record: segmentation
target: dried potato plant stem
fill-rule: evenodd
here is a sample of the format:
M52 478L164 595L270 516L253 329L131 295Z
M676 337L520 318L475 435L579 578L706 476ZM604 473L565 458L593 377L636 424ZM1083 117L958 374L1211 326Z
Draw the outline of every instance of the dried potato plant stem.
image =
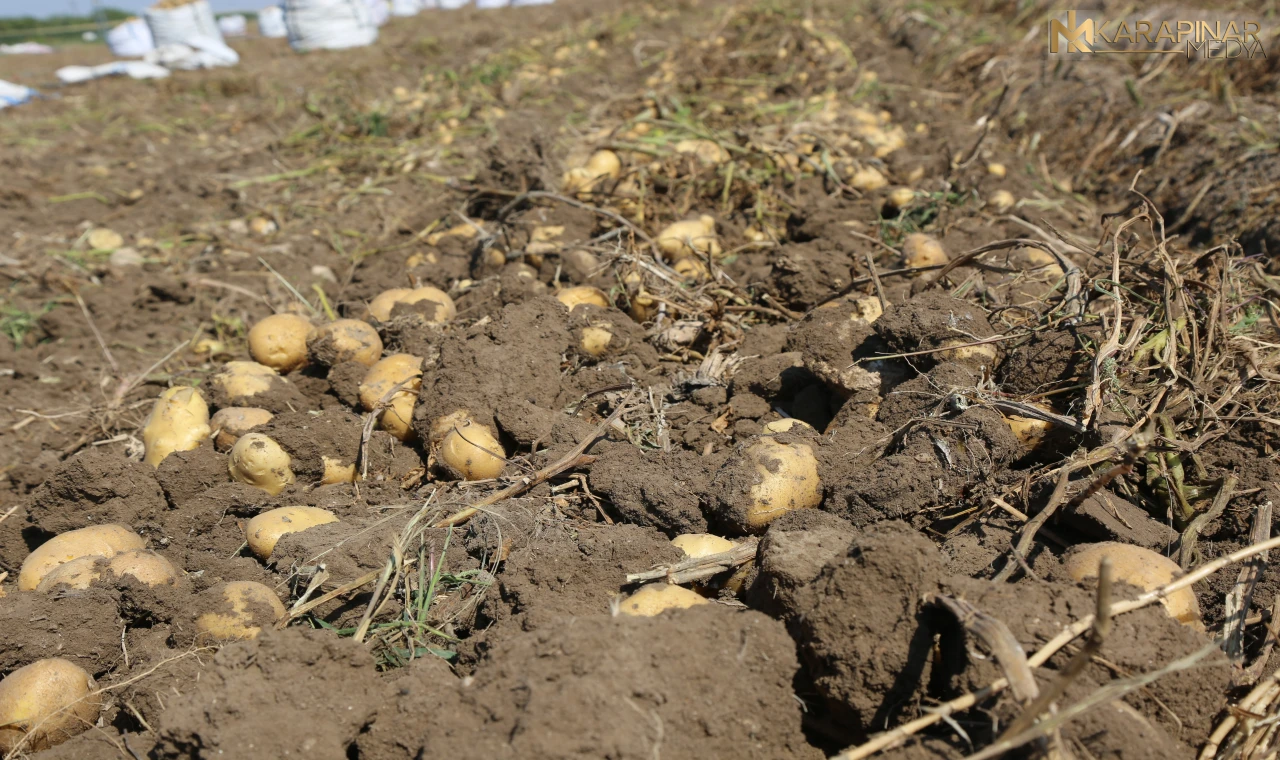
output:
M983 688L948 701L929 709L929 714L878 735L866 743L848 749L834 756L831 760L862 760L961 711L969 708L1008 687L1009 681L1002 677ZM1109 611L1112 617L1139 609L1161 600L1170 594L1189 586L1228 566L1280 547L1280 535L1258 544L1250 545L1206 564L1176 580L1132 599L1111 604ZM1032 668L1041 666L1066 645L1092 627L1095 616L1089 615L1067 627L1028 658L1028 663Z

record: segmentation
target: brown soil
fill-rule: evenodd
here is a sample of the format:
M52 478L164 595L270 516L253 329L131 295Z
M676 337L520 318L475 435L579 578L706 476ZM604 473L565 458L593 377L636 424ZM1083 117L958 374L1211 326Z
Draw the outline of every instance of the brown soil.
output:
M1070 582L1059 558L1076 544L1118 540L1197 566L1250 544L1265 504L1278 505L1276 262L1276 53L1263 62L1086 55L1045 67L1040 6L815 2L565 1L493 14L471 9L396 20L370 48L296 56L281 40L237 40L241 65L150 82L99 80L4 112L0 278L0 677L42 658L63 657L85 668L105 691L100 723L39 757L563 758L822 758L869 739L1005 675L988 644L939 600L958 598L1003 624L1028 655L1095 608L1095 588ZM1220 652L1093 708L1009 757L1195 758L1221 720L1243 718L1229 746L1255 741L1280 708L1268 703L1257 721L1237 703L1275 664L1277 573L1263 566L1233 662ZM234 399L210 382L228 360L248 361L247 329L278 312L370 320L388 352L418 356L424 369L406 441L383 431L358 399L366 368L317 345L317 362ZM198 387L211 410L252 404L276 415L259 428L287 452L296 481L275 495L231 478L227 454L207 441L148 466L142 430L157 395L177 384ZM1240 578L1235 566L1195 584L1206 632L1176 624L1158 604L1116 617L1101 649L1055 703L1059 712L1200 650L1231 627L1225 600ZM26 556L58 533L105 524L124 524L181 572L171 587L105 573L86 589L16 590ZM686 583L708 602L645 619L618 613L636 575L686 560L671 538L706 531L759 545L740 568ZM812 450L822 503L752 526L743 517L760 472L742 453L788 417L806 425L770 436ZM1002 690L884 751L893 759L962 758L992 743L1027 704ZM460 483L432 424L463 409L496 436L505 460L500 477ZM250 604L256 640L213 642L195 624L236 580L263 583L292 614L276 628L271 604ZM278 506L319 506L338 521L283 535L266 561L248 551L246 522ZM79 45L45 57L0 59L0 78L48 88L58 65L102 62L102 49ZM436 302L400 305L381 323L366 308L383 290L429 285L447 292L458 316L436 325ZM672 222L712 217L717 247L676 252L658 234ZM905 270L900 246L917 231L936 237L957 267ZM563 177L599 149L615 151L621 172L575 190ZM1082 639L1032 671L1040 690L1057 681ZM1057 421L1040 437L1015 434L1010 421L1030 409ZM556 295L573 286L598 288L605 302L568 309ZM103 226L123 235L124 249L92 250L87 233ZM321 485L327 461L357 468L357 481ZM1054 510L1022 556L1013 551L1032 516ZM887 184L858 190L854 172L870 168ZM1010 191L1016 205L998 211L994 191ZM896 188L914 191L904 207L888 203Z

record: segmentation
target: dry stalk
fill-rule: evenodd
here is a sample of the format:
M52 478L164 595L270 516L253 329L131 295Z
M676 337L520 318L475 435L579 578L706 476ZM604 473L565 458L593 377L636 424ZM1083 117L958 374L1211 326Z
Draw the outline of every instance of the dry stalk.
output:
M988 650L996 659L1016 699L1025 705L1038 697L1039 689L1028 665L1025 651L1004 622L992 616L965 600L939 594L932 597L933 601L947 608L968 632L982 640Z
M669 583L678 585L705 580L752 561L757 553L758 539L748 539L728 551L715 554L691 558L669 565L660 565L651 570L626 575L627 584L643 583L664 579Z

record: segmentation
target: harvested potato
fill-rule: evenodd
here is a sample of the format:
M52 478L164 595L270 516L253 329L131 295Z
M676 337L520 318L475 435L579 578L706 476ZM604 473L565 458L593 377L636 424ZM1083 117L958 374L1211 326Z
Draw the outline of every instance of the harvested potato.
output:
M359 396L362 404L366 410L373 411L384 397L399 385L399 390L394 393L379 418L379 425L400 440L408 440L413 434L411 422L418 391L421 385L422 359L408 354L393 354L381 360L371 367L359 386Z
M997 213L1005 213L1011 209L1016 205L1016 200L1012 193L1007 190L999 189L992 193L989 202L993 210Z
M210 420L209 425L213 431L215 447L220 451L229 451L238 439L254 427L268 423L275 415L261 408L245 407L227 407L216 412Z
M1034 449L1038 447L1053 429L1053 424L1043 419L1013 415L1006 415L1004 418L1014 435L1023 446Z
M988 175L999 178L1003 178L1007 175L1007 170L1004 164L996 162L989 162L986 167Z
M631 616L652 617L670 609L684 609L694 606L709 603L707 599L692 590L674 584L654 583L645 586L620 602L618 606L618 613Z
M220 372L214 375L211 381L215 388L222 391L233 403L243 403L260 393L264 393L271 389L272 385L280 376L274 369L252 361L232 361L226 363Z
M585 166L571 169L564 174L562 182L565 193L573 195L582 195L590 192L602 181L608 179L615 179L621 175L622 167L620 159L614 151L600 150L592 154L588 159Z
M580 346L585 353L593 357L599 358L607 352L609 344L614 336L607 328L596 326L586 326L582 331Z
M414 431L412 427L413 411L417 401L416 393L402 392L395 395L389 404L383 411L379 418L378 423L381 428L401 441L410 441L414 436Z
M364 321L352 319L340 319L329 323L317 329L308 340L307 346L311 359L318 364L330 367L343 362L354 361L367 367L372 366L381 358L383 347L382 341L377 331L370 325Z
M630 299L629 315L636 321L642 323L653 320L661 311L662 302L647 293L642 291Z
M440 445L440 459L453 477L469 481L495 478L500 475L505 465L505 452L494 434L484 425L470 418L454 422L453 428L444 435Z
M209 601L206 607L214 609L198 616L195 622L197 631L205 638L221 641L257 638L263 626L270 625L286 614L286 609L272 590L261 583L242 581L236 581L215 586L199 595Z
M157 400L142 431L145 453L144 461L156 468L171 452L192 450L209 437L211 431L208 404L197 389L186 386L175 386L164 391Z
M611 305L605 293L597 288L589 286L577 286L563 289L556 294L556 298L571 311L576 307L582 305L593 305L602 308L607 308Z
M282 536L291 533L300 532L312 527L338 521L337 517L330 511L318 508L305 506L287 506L263 512L249 520L245 525L246 540L251 551L261 560L266 561L270 556L276 544Z
M438 246L445 238L456 238L464 240L474 239L483 232L483 222L464 222L447 229L429 234L425 239L427 245Z
M916 195L915 191L907 187L900 187L894 189L887 195L884 206L887 212L896 214L907 208L915 199Z
M74 589L86 589L106 573L111 573L120 578L129 576L148 586L171 585L177 581L178 572L167 559L153 551L145 549L133 549L116 554L108 559L100 556L81 557L56 567L46 575L37 587L38 592L49 593L62 584Z
M659 249L673 262L686 257L709 254L715 256L721 254L722 250L716 235L716 220L707 214L698 218L673 223L660 232L656 239Z
M783 418L766 423L763 427L762 435L775 435L793 431L793 430L814 432L814 428L810 425L802 420L794 418Z
M671 543L684 552L688 558L698 558L725 552L733 549L736 545L733 541L711 534L683 534L672 539Z
M0 751L8 753L20 748L23 754L48 749L96 725L102 705L94 679L87 671L65 659L51 658L37 661L13 671L0 682Z
M802 443L782 443L772 436L762 436L726 464L712 482L722 521L743 533L760 533L773 520L789 511L816 507L821 503L822 493L817 460L810 445Z
M324 468L321 481L321 485L328 485L354 482L357 478L355 463L344 464L341 460L327 456L321 456Z
M856 169L849 178L848 183L853 188L864 192L877 190L887 186L888 181L880 171L871 166L861 166Z
M921 233L914 233L907 235L902 246L905 267L916 268L935 266L942 266L949 262L949 257L940 242L934 237Z
M1112 577L1114 581L1122 581L1145 591L1151 591L1171 582L1183 574L1181 568L1172 560L1151 550L1132 545L1115 542L1103 542L1073 547L1064 558L1064 566L1070 576L1078 582L1097 577L1099 563L1104 556L1110 558L1112 565ZM1181 623L1200 631L1204 630L1199 605L1194 591L1188 587L1174 592L1161 600L1166 612Z
M677 261L672 265L672 269L686 281L700 282L709 279L710 273L707 266L702 260L690 257L681 259Z
M113 230L106 228L95 228L89 232L86 241L91 249L103 251L114 251L120 248L124 245L124 241L123 236Z
M710 166L726 163L731 157L728 151L719 144L711 140L703 139L686 139L676 143L674 148L677 153L694 155L700 163Z
M998 359L998 351L994 343L987 343L976 345L970 345L972 341L959 338L945 340L942 345L947 349L939 352L939 358L943 361L950 361L973 366L993 367Z
M385 291L374 298L368 308L368 314L382 323L391 319L394 307L401 304L412 305L424 302L431 302L435 304L435 309L426 314L428 323L443 324L453 319L456 315L456 307L452 299L445 292L433 287L426 286L414 289L398 288Z
M22 564L18 579L18 589L25 591L35 590L46 575L60 565L82 557L111 557L121 552L143 548L146 542L130 529L122 525L107 524L72 530L54 537L29 554Z
M309 360L307 341L314 329L309 320L296 314L280 313L260 320L248 332L248 343L251 356L260 364L283 373L287 373L305 366Z
M261 489L272 495L276 495L294 482L295 477L291 467L291 458L276 441L261 433L248 433L240 438L232 448L228 460L228 469L233 479Z

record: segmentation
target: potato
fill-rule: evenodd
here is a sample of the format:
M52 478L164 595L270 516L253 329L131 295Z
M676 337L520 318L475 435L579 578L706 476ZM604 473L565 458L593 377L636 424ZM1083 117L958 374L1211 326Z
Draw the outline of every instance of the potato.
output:
M296 314L281 313L260 320L249 330L248 339L250 354L258 363L283 373L287 373L305 366L309 360L307 341L314 329L310 321Z
M226 363L220 372L214 375L211 381L215 388L222 391L234 404L250 400L252 396L268 391L272 386L273 382L281 376L273 369L253 361L232 361Z
M673 584L654 583L645 586L619 603L618 612L625 615L633 616L652 617L670 609L683 609L698 605L709 603L707 599L692 590Z
M324 468L320 485L328 485L354 482L357 478L355 463L344 464L341 460L327 456L322 456L322 461Z
M607 328L595 326L588 326L583 328L580 343L581 349L590 356L598 358L606 354L613 335Z
M216 610L200 614L195 621L197 631L203 638L221 641L257 638L263 625L270 625L286 615L286 609L272 590L261 583L242 581L235 581L216 586L202 593L201 597L212 598L212 606Z
M146 542L130 529L122 525L108 524L83 528L63 533L47 541L27 556L20 570L17 584L19 589L25 591L35 590L46 575L61 564L83 557L111 557L121 552L143 548Z
M989 343L977 345L970 345L973 341L966 339L955 338L944 341L943 346L957 346L939 352L939 358L944 361L950 361L973 366L982 366L993 368L998 359L998 351L995 344Z
M703 139L686 139L676 143L674 147L675 151L680 154L693 154L701 164L710 166L722 164L728 162L731 157L728 151L719 144L711 140Z
M20 747L24 754L48 749L96 725L102 705L95 681L89 673L74 663L61 658L51 658L37 661L13 671L0 682L0 751L7 753Z
M265 424L275 417L272 413L260 408L246 407L226 407L213 414L209 424L214 433L214 442L217 449L225 452L232 448L238 439L254 427Z
M907 236L902 245L905 267L916 268L934 266L942 266L949 262L949 257L940 242L934 237L921 233L912 233Z
M144 461L156 468L171 452L192 450L209 437L211 431L208 404L197 389L186 386L175 386L164 391L157 400L142 430L145 453Z
M389 355L372 366L359 385L359 396L362 404L367 411L372 411L386 394L393 388L402 383L400 391L415 393L419 389L422 372L422 358L402 353Z
M988 174L997 178L1003 178L1007 175L1007 170L1004 164L995 162L987 163L986 169Z
M425 238L427 245L437 246L446 238L452 237L467 240L476 238L483 230L483 222L464 222L447 229L432 233Z
M383 347L382 341L377 331L370 325L364 321L352 319L341 319L329 323L317 329L309 338L307 344L311 360L323 366L330 366L349 361L354 361L367 367L372 366L381 358Z
M707 266L702 260L690 257L678 260L672 265L672 269L684 280L688 281L699 282L709 279L710 273Z
M312 527L338 521L337 517L330 511L318 508L305 506L287 506L263 512L249 520L245 525L246 540L251 551L261 560L267 561L279 539L286 534L300 532Z
M1007 190L1002 189L998 189L990 195L989 204L996 213L1005 213L1014 207L1017 202L1012 193Z
M241 437L232 448L228 460L228 469L233 479L263 490L272 495L276 495L294 482L295 478L291 468L291 458L276 441L261 433L248 433Z
M856 169L848 180L848 184L855 189L861 191L874 191L887 186L888 181L880 171L871 166L861 166Z
M589 286L578 286L563 289L556 294L556 298L571 311L579 305L593 305L602 308L607 308L611 305L605 293L597 288Z
M817 460L810 446L803 443L783 443L771 436L762 436L727 463L716 476L712 485L718 492L717 497L724 521L745 533L760 533L773 520L789 511L817 507L822 501L822 490L817 467Z
M426 286L414 289L398 288L385 291L373 299L368 308L368 314L382 323L391 319L394 307L399 304L411 305L426 301L435 302L435 310L427 313L427 322L434 324L445 324L456 316L456 307L452 299L445 292L433 287Z
M1005 415L1004 420L1020 443L1027 448L1037 448L1054 428L1053 424L1042 419L1015 415Z
M108 559L100 556L81 557L56 567L43 578L36 590L41 593L49 593L62 584L74 589L86 589L106 573L111 573L120 578L130 576L147 586L174 585L178 576L177 571L167 559L153 551L145 549L133 549L116 554Z
M813 432L814 428L804 421L794 418L784 418L782 419L774 420L764 425L762 435L774 435L794 431L792 430Z
M1073 547L1064 558L1064 566L1070 576L1078 582L1097 577L1099 562L1104 557L1110 557L1112 564L1112 577L1114 581L1122 581L1145 591L1151 591L1171 582L1183 574L1181 568L1171 559L1145 548L1116 542L1102 542ZM1197 598L1193 590L1188 587L1174 592L1161 600L1169 615L1183 624L1200 631L1204 630Z
M417 398L416 393L402 392L395 395L388 406L384 409L378 421L379 426L399 440L404 441L409 441L414 438L415 433L412 427L413 412Z
M587 161L585 166L571 169L564 174L562 180L564 192L568 194L588 194L597 184L606 179L613 179L621 176L622 168L620 159L614 151L600 150L592 154Z
M452 475L467 481L495 478L500 475L505 465L505 452L495 436L486 426L469 418L458 422L444 436L440 446L440 459Z
M887 196L884 205L886 211L893 213L897 213L907 208L915 199L915 191L907 187L899 187L891 191Z
M683 551L688 558L699 558L732 550L736 545L733 541L711 534L682 534L671 540L672 544Z
M124 238L118 233L113 230L106 228L95 228L88 235L86 241L90 249L104 251L114 251L120 248L124 245Z
M673 262L685 257L710 254L714 256L723 253L716 235L716 223L714 218L704 214L697 219L686 220L674 223L665 228L656 238L656 242L661 251Z

